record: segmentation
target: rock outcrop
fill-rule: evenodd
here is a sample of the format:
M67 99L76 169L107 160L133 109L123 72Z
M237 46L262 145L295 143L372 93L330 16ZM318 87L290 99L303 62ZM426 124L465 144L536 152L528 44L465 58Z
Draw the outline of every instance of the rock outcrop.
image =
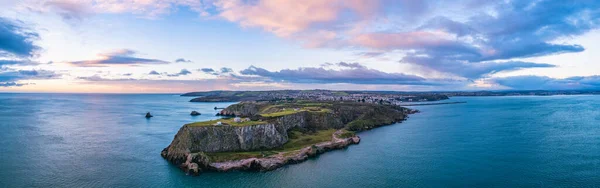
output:
M201 152L229 152L248 151L270 149L280 147L288 141L288 131L293 128L299 128L308 130L337 129L342 129L345 125L330 113L299 112L291 115L275 118L272 123L257 125L237 127L238 126L193 126L185 125L179 130L171 144L164 150L164 157L173 162L180 162L186 157L188 153Z
M179 166L182 170L191 175L198 175L205 170L224 172L237 170L252 171L268 171L273 170L288 164L293 164L301 162L331 150L346 148L350 145L360 143L360 137L354 136L347 138L340 138L341 131L336 131L332 136L332 140L316 144L291 152L282 152L268 157L260 158L252 158L223 162L211 162L208 157L201 152L195 153L188 153L180 164ZM161 155L166 155L164 150Z
M168 153L179 151L202 152L222 152L249 151L263 149L270 149L278 147L288 141L286 129L279 127L274 124L260 124L262 125L243 126L239 127L235 126L183 126L176 135L171 145L166 148Z
M358 144L360 141L360 137L356 136L348 138L338 138L342 131L336 131L332 136L332 141L324 142L303 148L290 154L288 153L281 153L271 156L263 158L251 158L234 161L211 163L207 165L211 170L224 172L228 171L237 170L262 171L268 171L273 170L287 164L292 164L304 161L311 157L313 157L330 150L341 149L353 144ZM202 162L201 160L196 162Z
M192 116L197 116L202 114L196 111L193 111L189 114Z
M300 162L310 157L329 150L343 148L349 145L359 143L360 138L354 135L342 138L340 129L349 129L350 124L356 130L365 130L379 126L399 122L405 119L407 114L414 112L406 108L394 106L350 103L334 103L327 105L327 111L302 111L275 117L263 117L259 113L271 104L267 102L242 102L228 107L221 111L221 115L251 117L257 117L266 123L246 126L204 126L184 125L178 132L170 145L161 152L162 157L175 164L185 171L191 174L197 174L205 170L218 171L241 170L252 170L265 171L272 170L286 164ZM204 153L235 152L258 151L280 149L289 139L288 132L292 130L308 132L313 132L327 129L338 129L333 135L331 141L319 143L298 150L285 152L260 158L249 158L240 160L223 162L211 162L209 157Z
M251 117L257 115L260 111L260 109L264 107L270 105L266 102L240 102L242 103L234 104L222 110L219 114L223 116L234 116Z

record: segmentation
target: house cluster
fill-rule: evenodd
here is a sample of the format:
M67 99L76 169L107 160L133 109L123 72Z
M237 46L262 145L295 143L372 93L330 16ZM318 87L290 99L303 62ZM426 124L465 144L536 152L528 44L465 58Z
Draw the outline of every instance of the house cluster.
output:
M257 99L264 100L272 100L276 101L295 100L324 101L350 101L366 103L383 104L395 104L397 105L404 102L417 102L434 101L447 99L447 96L438 94L422 93L375 92L349 92L341 91L319 90L309 90L305 91L293 90L287 91L278 91L266 92L252 93Z
M399 104L403 102L412 102L427 101L428 99L424 97L420 96L412 95L390 94L366 93L356 93L340 95L341 94L330 91L325 90L321 91L317 90L317 91L306 92L290 93L275 92L271 93L265 93L259 97L266 98L270 98L276 100L296 99L299 100L326 101L351 101L367 103L388 104Z

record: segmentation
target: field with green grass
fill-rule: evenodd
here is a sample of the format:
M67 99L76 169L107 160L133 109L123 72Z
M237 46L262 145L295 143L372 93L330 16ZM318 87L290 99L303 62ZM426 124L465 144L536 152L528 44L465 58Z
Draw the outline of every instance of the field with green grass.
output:
M281 147L283 148L278 148L270 150L259 151L239 152L228 152L210 153L206 153L209 157L212 162L221 162L228 161L237 160L255 157L255 158L266 157L277 154L283 152L287 153L295 151L315 144L332 140L332 135L337 130L333 129L328 129L315 132L308 132L304 133L296 130L290 131L288 134L290 140Z
M266 117L277 117L294 114L300 112L308 111L313 112L323 112L321 113L331 112L331 110L325 108L315 107L304 107L300 108L288 108L282 109L276 112L260 114L261 116Z
M223 125L240 126L249 126L256 125L267 124L267 122L263 121L252 121L238 122L234 122L234 120L233 118L229 118L227 119L220 119L208 121L191 123L190 124L186 124L186 126L214 126L220 121Z

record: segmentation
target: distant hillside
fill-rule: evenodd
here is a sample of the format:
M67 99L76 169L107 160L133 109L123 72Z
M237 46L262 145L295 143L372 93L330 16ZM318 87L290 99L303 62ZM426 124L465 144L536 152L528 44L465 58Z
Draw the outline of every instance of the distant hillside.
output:
M379 103L392 104L400 102L435 101L448 99L447 95L439 94L412 92L378 91L342 91L320 90L274 90L272 91L218 91L196 92L186 93L180 96L190 96L197 97L189 101L194 102L226 102L249 101L265 101L298 100L336 101L350 101L370 103Z

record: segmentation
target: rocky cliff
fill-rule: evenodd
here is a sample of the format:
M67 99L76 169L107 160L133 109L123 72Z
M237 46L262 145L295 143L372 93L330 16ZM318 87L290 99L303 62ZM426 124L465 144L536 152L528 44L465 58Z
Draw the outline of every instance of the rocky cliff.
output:
M236 161L218 162L208 164L207 167L212 170L226 172L224 171L240 170L263 171L268 171L273 170L287 164L291 164L301 162L307 160L308 158L316 156L327 151L344 148L352 144L358 144L360 141L360 137L356 136L345 138L340 138L341 131L337 131L332 136L332 140L303 148L290 154L288 153L285 154L281 153L276 155L263 158L250 158ZM199 159L194 162L204 162ZM192 170L194 170L192 165Z
M188 153L203 152L227 152L248 151L270 149L280 147L288 141L288 131L293 128L298 128L307 130L340 129L345 125L331 113L300 112L295 114L280 117L272 119L270 123L265 124L239 127L235 126L193 126L185 125L179 130L171 144L163 150L163 157L175 163L179 163L186 158Z
M273 124L260 124L262 125L243 126L239 127L235 126L183 126L175 137L171 145L167 148L169 153L177 150L193 152L215 152L238 151L248 151L262 149L269 149L277 147L287 142L287 130L280 126Z
M224 109L219 113L220 115L229 116L230 116L251 117L257 115L262 109L270 105L266 102L240 102L242 103L234 104Z
M310 147L300 149L292 154L280 154L267 157L226 162L212 162L204 153L261 151L280 148L289 141L288 134L291 130L306 132L314 132L327 129L348 129L347 125L352 125L355 130L363 130L386 124L398 122L406 118L407 109L402 107L366 104L327 104L328 110L312 111L300 111L280 116L261 116L261 111L273 104L252 102L243 102L229 107L223 110L222 114L246 117L251 116L261 119L264 124L245 126L233 126L229 125L215 126L193 126L189 124L181 127L170 145L161 152L162 156L169 161L180 166L183 170L190 171L195 174L202 170L210 170L225 171L233 169L258 170L270 170L285 164L304 160L308 157L332 149L341 148L351 144L357 144L360 139L356 136L340 138L339 131L332 135L332 141L325 143L316 144ZM365 121L369 125L363 125Z

